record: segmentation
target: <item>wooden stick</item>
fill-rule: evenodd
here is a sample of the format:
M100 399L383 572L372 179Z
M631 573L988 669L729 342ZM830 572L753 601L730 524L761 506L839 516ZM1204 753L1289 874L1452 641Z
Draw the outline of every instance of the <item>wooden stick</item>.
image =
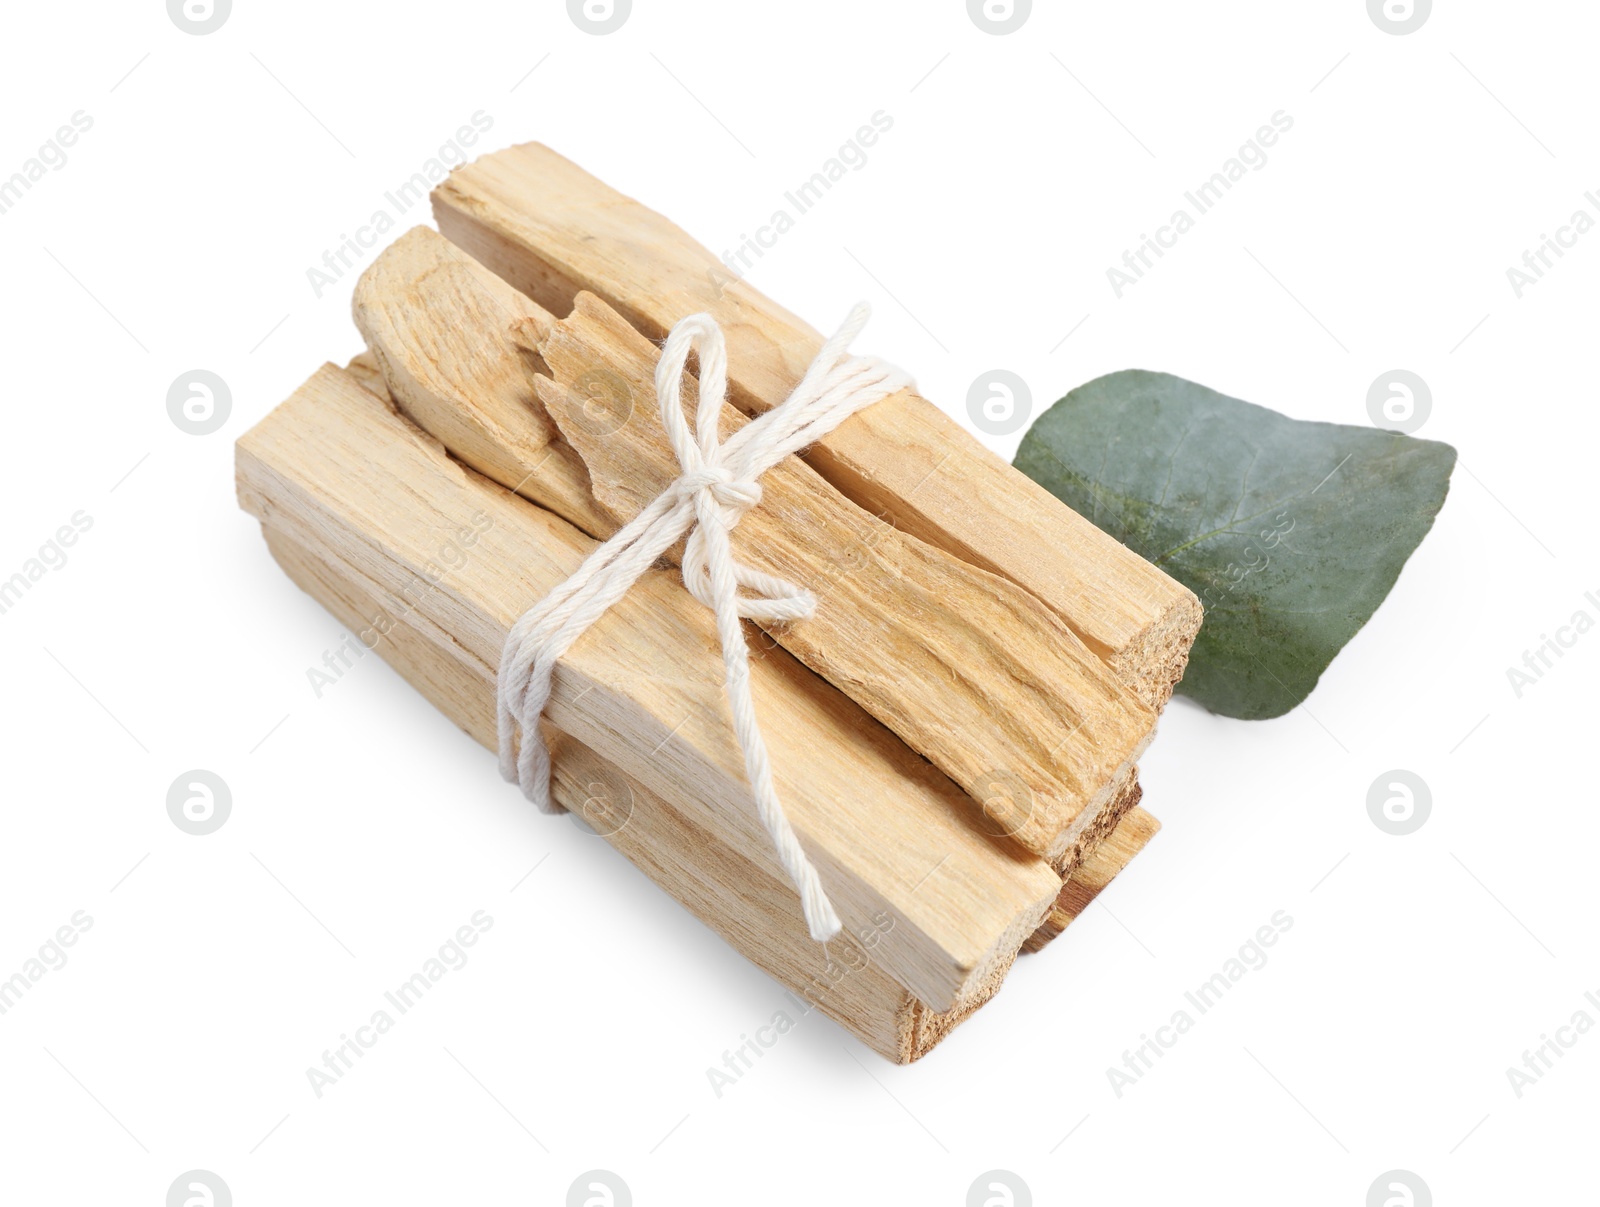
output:
M1131 778L1132 760L1148 741L1155 719L1051 611L1011 582L967 565L862 511L793 457L763 475L763 504L744 516L736 535L738 557L761 570L813 588L820 602L815 617L799 624L771 626L770 635L803 662L845 692L981 801L992 828L1057 863ZM658 350L605 304L584 293L567 320L551 319L434 232L418 227L381 254L358 283L353 311L393 396L410 416L472 465L599 536L608 536L668 487L680 472L660 422L653 381ZM728 413L725 438L747 421ZM587 482L569 462L571 450L585 463ZM686 382L685 407L695 406L693 382Z
M908 391L852 417L807 453L808 462L850 499L910 534L1026 588L1052 608L1142 701L1159 711L1181 676L1202 615L1194 594L1084 519L984 447L936 407ZM702 310L717 319L728 333L731 400L749 414L760 414L786 398L823 342L818 332L743 282L681 229L537 143L493 153L455 171L432 195L441 232L545 309L563 316L583 289L602 297L648 337L659 341L679 318Z
M1135 786L1133 803L1114 827L1073 870L1045 921L1024 944L1024 951L1035 952L1041 950L1061 934L1111 882L1159 831L1160 823L1136 804L1142 791Z
M929 1011L872 960L884 934L877 924L857 935L845 930L826 952L810 938L792 888L579 742L549 729L553 764L552 795L564 808L594 821L597 804L607 811L595 830L691 913L795 995L787 1012L796 1020L815 1007L881 1055L900 1064L916 1060L993 995L1011 961L1001 961L948 1012ZM270 551L292 580L331 611L350 631L372 633L376 617L387 621L371 647L455 724L492 751L496 746L495 671L438 628L347 565L324 560L272 528L263 528Z
M1105 821L1114 823L1102 844L1099 826L1080 835L1076 846L1051 862L1065 882L1046 920L1025 945L1025 951L1039 951L1061 933L1159 830L1159 822L1138 804L1142 792L1135 774L1104 812ZM439 430L458 423L456 441L480 470L506 472L504 449L516 445L515 430L495 437L497 408L485 408L476 400L498 397L491 381L480 382L480 388L463 394L460 383L448 381L440 365L462 363L460 347L441 339L428 358L390 357L390 375L410 381L408 413ZM573 455L555 455L543 460L533 448L510 471L515 476L524 462L535 466L522 480L523 495L558 510L574 508L566 517L597 537L612 531L612 520L595 504L581 462ZM424 257L413 265L434 282L449 282L452 290L467 298L477 296L479 284L502 304L492 318L504 324L530 323L545 330L542 312L497 279L479 280L486 273L469 257L458 253ZM425 321L429 311L417 306L393 312L403 322L390 323L388 308L369 306L363 312L379 346L412 347L414 338L435 339L448 333ZM347 370L380 398L391 398L375 356L369 349L352 359ZM482 351L481 328L473 324L454 328L457 339ZM526 387L507 386L507 412L513 417L526 394Z
M1020 947L1060 892L1060 878L1044 863L981 831L963 793L838 692L775 647L751 666L757 711L783 720L766 730L780 797L840 916L854 933L886 911L894 925L874 954L878 964L924 1004L941 1012L965 1000ZM320 556L340 558L395 593L488 665L496 665L507 630L526 607L568 576L594 544L571 526L452 462L441 447L340 370L328 365L238 442L237 465L241 506ZM558 664L548 716L553 726L588 746L782 880L783 872L749 801L742 758L728 722L713 620L668 571L650 572Z
M616 526L607 512L596 505L582 460L566 445L535 395L534 380L548 373L534 346L540 333L554 324L553 317L427 228L415 228L382 252L357 282L352 313L370 349L372 372L362 383L395 404L459 460L599 539L611 534ZM521 343L512 342L513 328L523 333Z

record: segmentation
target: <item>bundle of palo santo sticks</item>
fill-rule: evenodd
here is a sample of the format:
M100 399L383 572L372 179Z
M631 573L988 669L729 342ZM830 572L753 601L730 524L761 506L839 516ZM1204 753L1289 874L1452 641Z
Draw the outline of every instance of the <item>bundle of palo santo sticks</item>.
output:
M1052 940L1154 835L1134 765L1183 670L1202 615L1196 597L990 453L934 405L905 389L865 409L761 478L762 498L733 532L739 561L811 589L818 603L810 620L746 628L752 691L782 805L844 926L826 947L809 937L798 898L756 814L729 708L714 616L684 588L675 547L558 660L542 729L553 759L551 794L744 955L892 1061L914 1061L994 993L1019 952ZM678 475L658 411L653 375L664 336L684 315L709 313L727 333L729 432L785 401L823 342L816 331L739 280L680 229L538 144L495 153L456 171L432 197L440 233L418 227L381 253L356 286L353 311L367 348L344 369L327 364L237 443L238 494L282 568L464 730L496 749L496 671L509 628Z

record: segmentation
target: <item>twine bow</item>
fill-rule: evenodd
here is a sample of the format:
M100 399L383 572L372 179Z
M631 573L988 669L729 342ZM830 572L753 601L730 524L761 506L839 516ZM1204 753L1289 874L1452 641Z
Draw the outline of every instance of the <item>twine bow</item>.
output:
M550 759L537 724L549 698L555 662L687 531L682 579L691 595L714 612L734 726L758 813L784 868L798 890L812 939L826 942L842 925L777 799L766 745L754 711L742 617L769 624L802 620L814 615L816 598L802 586L742 564L733 557L730 535L745 513L762 501L761 475L784 458L813 443L857 411L911 384L908 375L883 361L851 355L847 350L870 316L865 303L858 304L812 362L801 382L784 402L722 442L718 424L726 392L726 349L721 327L707 314L681 319L665 341L654 378L662 423L683 472L665 491L585 560L574 575L527 611L512 628L503 647L497 682L500 771L544 812L556 811L549 798ZM693 432L688 425L681 400L682 375L691 349L699 352L699 397Z

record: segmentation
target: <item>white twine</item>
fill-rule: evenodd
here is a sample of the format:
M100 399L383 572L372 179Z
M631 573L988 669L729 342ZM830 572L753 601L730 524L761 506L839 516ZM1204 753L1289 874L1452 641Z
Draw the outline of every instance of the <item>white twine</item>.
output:
M725 396L727 360L722 330L708 314L694 314L678 322L664 343L655 380L662 422L683 471L678 479L608 541L595 549L572 576L531 608L513 625L502 650L497 686L500 768L542 812L556 812L549 795L550 759L537 724L550 695L555 663L686 531L683 582L694 597L713 610L724 660L726 689L757 810L783 866L799 892L812 939L824 942L836 935L842 926L775 793L768 751L754 712L742 616L766 623L799 621L813 616L817 600L806 588L736 562L729 535L745 513L761 501L760 475L780 461L822 437L850 415L912 384L908 374L882 361L849 355L849 346L869 318L869 307L861 302L825 344L790 397L721 444L718 423ZM680 399L682 375L691 349L699 351L699 398L694 431L690 432Z

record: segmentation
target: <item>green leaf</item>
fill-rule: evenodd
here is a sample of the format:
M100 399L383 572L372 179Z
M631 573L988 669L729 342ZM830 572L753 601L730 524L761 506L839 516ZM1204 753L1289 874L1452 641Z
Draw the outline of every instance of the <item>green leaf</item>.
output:
M1214 712L1252 720L1280 716L1305 700L1330 662L1383 601L1444 502L1457 453L1450 445L1372 428L1299 421L1170 375L1130 369L1100 378L1074 390L1039 417L1020 445L1015 465L1057 497L1192 589L1205 605L1205 619L1180 690Z

